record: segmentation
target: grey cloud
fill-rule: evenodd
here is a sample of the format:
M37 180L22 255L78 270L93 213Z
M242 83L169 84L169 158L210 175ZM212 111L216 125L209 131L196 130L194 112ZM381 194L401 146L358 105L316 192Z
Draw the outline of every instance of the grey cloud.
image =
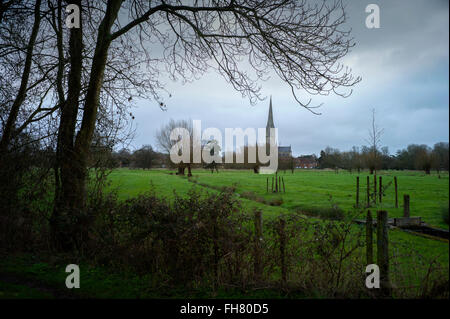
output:
M287 86L274 75L266 82L262 83L264 96L273 95L275 124L279 129L280 142L291 145L295 154L319 153L327 145L348 151L352 145L364 145L372 109L377 109L377 121L386 131L381 144L387 145L392 153L410 143L432 144L441 141L448 141L448 83L448 1L389 1L347 1L349 24L357 44L343 62L351 67L355 75L362 75L363 81L357 85L349 98L313 96L313 104L325 103L321 109L322 115L317 117L295 103ZM180 119L202 119L203 128L216 127L222 130L226 127L264 127L267 121L268 99L253 106L216 73L210 71L198 81L184 85L167 81L167 89L174 94L167 102L168 110L163 113L153 101L140 101L135 111L138 128L138 136L132 144L136 147L148 143L155 145L154 135L157 129L171 118ZM364 22L367 15L363 10L368 3L378 3L381 11L381 29L366 29ZM300 91L301 98L307 102L309 96Z

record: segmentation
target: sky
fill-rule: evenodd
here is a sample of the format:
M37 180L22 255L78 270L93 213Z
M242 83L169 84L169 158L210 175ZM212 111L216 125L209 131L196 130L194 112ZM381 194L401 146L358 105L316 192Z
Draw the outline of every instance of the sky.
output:
M294 155L319 154L327 145L344 151L367 144L368 131L372 118L372 108L376 113L376 122L384 131L380 144L388 147L391 154L411 143L432 145L438 142L449 142L449 5L447 0L394 0L378 1L346 0L347 26L351 28L356 45L342 62L351 68L354 75L362 77L362 81L356 84L350 97L330 96L312 96L312 104L324 103L320 109L321 115L315 115L300 106L294 99L288 86L274 75L267 81L262 83L262 95L268 98L253 105L215 72L209 72L197 81L183 85L177 82L167 82L166 88L173 96L166 101L167 111L162 111L156 102L151 100L139 100L134 108L136 135L129 147L132 151L147 143L156 147L155 132L172 119L182 119L201 120L202 128L215 127L224 132L224 128L265 128L270 98L272 95L274 123L278 130L279 145L291 145ZM367 28L365 22L367 15L365 7L372 2L380 7L380 29ZM304 102L311 97L304 92L299 93Z

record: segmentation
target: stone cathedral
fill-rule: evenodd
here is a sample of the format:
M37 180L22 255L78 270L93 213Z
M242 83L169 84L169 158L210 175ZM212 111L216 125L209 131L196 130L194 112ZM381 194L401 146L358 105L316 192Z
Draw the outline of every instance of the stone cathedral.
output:
M269 144L270 136L270 128L275 128L273 119L272 102L272 97L270 97L270 100L268 118L266 128L266 142L267 146ZM291 157L292 153L291 146L278 146L278 156L281 157Z

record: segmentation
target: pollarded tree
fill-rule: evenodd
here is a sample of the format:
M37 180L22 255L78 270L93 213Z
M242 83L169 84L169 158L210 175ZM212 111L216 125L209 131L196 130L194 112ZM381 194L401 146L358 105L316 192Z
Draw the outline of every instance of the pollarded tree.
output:
M181 138L179 135L178 140L171 139L172 132L178 133L182 133L179 129L183 129L187 130L190 139L189 160L187 163L181 162L177 164L178 170L178 175L184 175L186 167L188 168L188 177L192 176L191 167L193 160L193 129L191 121L183 120L178 120L178 121L171 119L167 124L162 126L156 133L156 139L159 147L165 154L169 155L171 152L173 147ZM179 150L179 154L183 152L183 150Z
M297 95L298 89L314 94L325 94L333 93L343 96L351 93L351 87L361 79L353 77L350 70L339 63L353 45L349 30L345 28L346 15L341 1L312 2L293 0L207 0L186 4L178 0L156 2L140 0L127 1L113 0L87 3L79 1L68 1L81 7L81 29L71 28L69 39L69 69L65 95L61 112L59 147L63 152L57 163L68 173L61 180L63 191L56 204L52 226L63 245L68 248L79 236L79 228L71 227L84 207L87 160L95 128L101 97L106 87L130 95L149 94L164 107L160 93L165 91L160 76L163 70L168 71L172 78L190 81L210 69L215 69L237 90L254 102L261 97L259 82L272 70L290 87L294 98L300 105L315 113L315 107L310 104L311 100L301 102ZM108 86L108 74L122 77L124 85ZM127 60L117 65L110 63L112 59L120 57ZM75 135L76 121L80 118L79 129ZM340 93L341 88L349 88Z

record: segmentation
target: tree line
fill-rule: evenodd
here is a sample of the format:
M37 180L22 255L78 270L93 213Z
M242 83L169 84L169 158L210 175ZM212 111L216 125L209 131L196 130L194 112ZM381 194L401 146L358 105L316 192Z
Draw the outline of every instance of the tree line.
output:
M385 170L389 169L404 170L423 170L426 174L430 174L432 170L436 170L438 173L443 170L449 170L449 142L438 142L432 147L422 144L409 144L406 148L398 150L394 155L389 153L388 147L382 147L381 149L365 146L360 148L355 146L349 151L341 151L335 148L327 147L320 152L319 163L319 168L345 169L350 171L355 170L359 171L363 169L368 169L372 172L381 169Z

